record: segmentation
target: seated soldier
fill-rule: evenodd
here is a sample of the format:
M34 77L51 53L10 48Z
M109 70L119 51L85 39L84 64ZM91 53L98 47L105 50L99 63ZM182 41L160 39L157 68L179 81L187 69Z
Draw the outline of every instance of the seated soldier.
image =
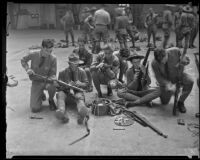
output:
M103 97L102 94L100 86L101 84L108 85L107 87L108 91L107 95L110 96L112 96L112 90L110 86L108 84L110 80L118 78L117 77L117 76L119 68L120 62L119 64L119 60L114 54L113 56L113 51L111 45L112 44L106 44L102 49L104 50L98 54L91 67L91 71L94 85L98 93L98 97L101 98Z
M130 53L131 52L127 49L121 49L118 51L114 51L113 55L117 56L119 60L120 64L120 69L119 76L118 80L123 83L124 83L123 78L123 76L126 72L128 68L128 64L126 59L129 57Z
M138 105L145 104L150 105L150 102L154 99L158 97L159 97L160 93L158 88L150 88L148 87L151 81L149 75L148 76L148 71L141 63L141 59L145 58L144 57L144 56L139 55L136 52L127 59L128 60L132 63L132 67L127 70L126 74L127 78L127 82L126 87L128 88L118 90L118 94L117 92L118 97L125 99L127 101L125 105L128 109L128 107L133 107ZM138 79L139 73L141 70L145 76L146 74L147 82L146 86L143 87L145 88L139 89L139 84L141 80Z
M74 94L72 94L70 93L70 89L68 89L60 87L59 90L57 98L57 105L58 109L57 109L55 114L57 118L58 119L62 121L63 123L67 123L69 120L69 118L66 111L66 101L69 96L73 96L72 97L75 101L77 105L78 113L78 121L77 119L78 124L83 124L84 118L89 115L87 108L85 104L85 97L83 92L78 92L80 91L73 90ZM79 57L77 56L78 55L73 53L67 58L69 59L68 64L69 62L69 67L65 68L63 71L59 72L59 76L58 79L64 82L77 87L84 89L87 87L88 83L87 77L85 71L81 68L78 67L79 61ZM56 86L59 86L57 83Z
M175 47L170 48L166 49L160 48L156 48L154 51L154 59L152 62L152 68L155 74L156 79L159 84L160 91L161 93L160 97L162 104L168 104L172 95L174 94L176 87L175 85L178 83L183 87L182 92L179 99L178 100L178 106L179 110L181 113L185 113L186 109L184 105L184 102L190 93L192 89L194 83L192 79L189 75L184 72L184 65L188 64L187 60L186 58L181 59L182 54L179 48Z
M75 49L74 50L73 52L78 54L79 55L79 59L84 62L82 63L84 64L80 64L79 67L83 68L85 71L87 75L88 81L89 81L87 89L88 92L92 92L93 90L92 80L92 76L90 71L90 67L92 63L93 58L92 54L88 52L88 51L85 47L84 38L79 37L78 39L78 43L79 47Z
M30 100L30 107L32 112L40 112L41 110L42 100L46 99L44 92L43 92L45 89L48 90L49 96L49 101L50 109L55 111L56 107L56 106L53 99L56 91L56 89L53 84L48 84L39 78L33 75L35 74L39 74L43 76L45 76L49 78L54 79L56 78L57 66L57 61L56 56L52 54L53 46L54 45L52 40L48 39L44 39L42 42L42 47L40 51L33 52L28 54L21 59L21 63L23 67L26 71L29 76L29 77L32 82ZM31 65L29 68L28 62L31 61Z

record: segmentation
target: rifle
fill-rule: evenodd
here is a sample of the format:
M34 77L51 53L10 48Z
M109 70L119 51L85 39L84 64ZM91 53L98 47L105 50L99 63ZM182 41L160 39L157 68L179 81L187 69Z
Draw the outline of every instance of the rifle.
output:
M123 114L132 119L136 121L142 125L144 127L148 127L158 134L159 135L165 138L169 137L168 136L164 134L158 129L151 124L146 118L140 115L135 111L130 111L124 107L120 107L121 110Z
M193 53L195 57L195 62L199 73L199 62L197 56L199 56L199 53L197 52L195 53Z
M137 91L139 91L143 89L148 82L147 79L147 72L144 76L144 72L143 74L142 70L139 71L138 82L138 86ZM143 66L146 66L149 55L151 50L153 50L152 46L151 48L150 46L147 51L146 55L143 62ZM148 65L147 68L148 70Z
M42 80L43 80L48 83L53 83L53 81L55 81L61 86L66 87L64 88L69 88L80 92L84 92L84 90L75 86L73 86L64 82L60 80L57 80L46 77L38 74L35 74L33 75L41 79Z

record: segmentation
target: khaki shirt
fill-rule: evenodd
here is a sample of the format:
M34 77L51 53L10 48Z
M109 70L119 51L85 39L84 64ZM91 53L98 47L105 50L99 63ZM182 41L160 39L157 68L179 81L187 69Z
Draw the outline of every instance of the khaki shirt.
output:
M30 68L37 74L51 78L55 78L56 77L57 69L57 60L55 56L56 55L51 54L46 57L45 56L45 60L42 66L39 69L39 65L41 60L41 51L37 52L29 53L28 54L24 56L21 60L21 63L24 68L29 68L28 62L31 61L31 66ZM31 75L32 76L29 76L31 80L40 80L38 79Z
M100 9L96 11L94 15L95 26L96 25L105 25L106 26L110 24L111 23L110 14L106 11L102 9Z

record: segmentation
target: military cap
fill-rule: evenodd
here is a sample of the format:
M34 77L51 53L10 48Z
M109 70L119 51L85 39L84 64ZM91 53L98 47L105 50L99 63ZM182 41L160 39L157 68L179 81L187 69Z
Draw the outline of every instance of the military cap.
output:
M52 48L54 45L54 40L52 39L43 39L42 43L42 47L47 48Z

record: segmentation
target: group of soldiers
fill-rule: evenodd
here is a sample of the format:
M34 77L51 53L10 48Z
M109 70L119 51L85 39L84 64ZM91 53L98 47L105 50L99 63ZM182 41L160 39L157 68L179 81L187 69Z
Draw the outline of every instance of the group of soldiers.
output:
M78 38L78 47L73 50L68 57L68 66L64 70L60 71L57 79L57 58L52 52L54 45L53 41L50 39L45 39L42 41L41 50L36 52L30 53L25 56L21 59L21 64L26 71L32 83L31 89L30 104L31 111L35 113L41 111L42 101L47 100L43 90L47 90L49 94L49 105L51 110L55 110L55 115L61 122L65 123L69 122L69 117L66 108L69 98L73 99L77 105L78 113L77 124L83 124L84 119L90 115L86 105L84 92L82 92L65 87L59 85L56 80L60 80L70 85L83 89L88 92L92 92L94 83L99 99L104 97L101 90L101 85L107 85L107 94L108 98L113 95L113 90L111 82L116 80L125 86L117 89L117 96L125 100L125 107L132 107L144 104L151 106L151 101L156 98L160 97L162 104L167 104L174 93L176 89L176 83L180 83L182 87L182 92L180 97L178 100L178 108L181 113L185 113L186 109L184 102L190 93L194 83L191 77L183 71L188 59L186 57L178 47L172 47L168 48L165 46L156 47L155 43L153 47L154 53L154 58L151 64L156 79L158 83L158 87L148 87L152 80L149 76L147 67L142 64L143 60L145 57L137 53L135 50L131 51L127 44L127 33L131 33L133 48L135 44L132 22L129 18L130 10L117 9L116 25L115 26L116 35L120 44L120 51L114 51L112 44L108 42L108 38L109 34L108 29L108 25L110 22L110 17L108 12L104 8L104 4L99 10L94 7L90 10L88 16L82 17L83 20L81 24L84 32ZM70 23L65 23L66 17L72 13L67 13L62 19L66 36L66 41L68 46L68 33L71 33L72 37L72 43L74 46L74 41L72 24L73 18ZM151 28L153 23L148 21L153 20L154 14L151 8L146 20L148 35L149 37L153 32L154 42L155 42L155 28ZM139 83L142 79L138 79L139 75L142 72L147 82L145 86L139 88ZM37 74L53 79L53 83L48 83L42 79L42 80L34 75ZM92 44L91 51L86 48L87 42L87 35L88 33ZM168 30L166 28L164 44L168 35ZM57 103L56 105L53 99L56 93ZM128 69L128 60L133 65ZM183 9L181 17L185 17L185 13ZM103 46L100 45L101 38L103 41ZM170 14L166 11L166 18ZM27 65L30 60L31 62L31 66ZM126 78L126 82L124 82L124 77ZM162 23L167 25L167 22ZM148 45L149 43L150 37L148 40Z

